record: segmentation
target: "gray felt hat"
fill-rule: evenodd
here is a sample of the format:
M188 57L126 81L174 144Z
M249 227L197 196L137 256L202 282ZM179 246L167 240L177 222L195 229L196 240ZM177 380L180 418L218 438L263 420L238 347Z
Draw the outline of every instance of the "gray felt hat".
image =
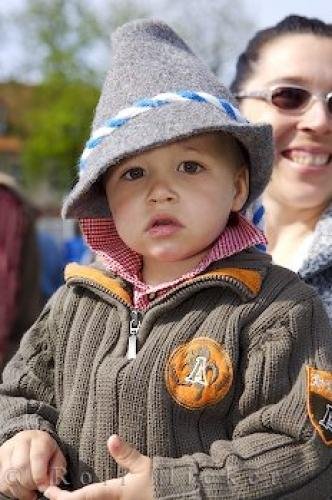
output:
M242 143L248 153L250 173L250 187L247 205L261 194L269 179L271 172L273 152L271 126L263 124L255 125L245 120L238 111L233 97L208 68L167 24L153 20L138 20L124 25L112 35L112 65L103 87L93 123L92 134L84 149L80 162L80 177L64 203L62 216L72 218L109 217L110 213L101 178L108 168L125 158L155 147L200 133L216 131L228 132Z

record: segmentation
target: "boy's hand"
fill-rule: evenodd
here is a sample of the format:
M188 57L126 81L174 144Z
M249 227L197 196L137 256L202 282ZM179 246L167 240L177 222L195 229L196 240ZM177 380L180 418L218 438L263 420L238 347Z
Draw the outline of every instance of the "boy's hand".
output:
M57 484L64 475L66 467L66 461L56 441L46 431L32 430L27 431L21 431L4 443L0 448L0 492L10 498L14 498L22 500L32 500L37 498L37 492L41 486L45 488L51 484Z
M149 500L153 500L151 469L152 463L151 459L141 454L134 448L120 439L118 436L114 435L109 438L107 445L109 452L117 463L129 471L124 477L108 480L102 483L96 483L82 488L73 492L67 492L62 490L55 486L50 486L43 494L50 500Z

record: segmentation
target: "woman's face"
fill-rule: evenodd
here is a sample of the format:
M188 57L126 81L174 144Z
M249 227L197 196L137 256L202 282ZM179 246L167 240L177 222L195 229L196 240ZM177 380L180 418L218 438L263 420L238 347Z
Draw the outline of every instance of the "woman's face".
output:
M275 146L275 160L272 178L267 190L269 196L286 205L298 208L316 209L320 207L324 209L332 199L332 116L322 100L313 99L305 111L297 114L281 111L268 102L259 99L245 98L240 103L243 114L250 120L255 122L262 121L268 122L273 126ZM304 87L312 92L325 94L332 91L332 39L308 34L292 34L283 36L267 44L261 51L260 58L253 70L253 74L246 83L242 91L260 91L278 85L292 84Z

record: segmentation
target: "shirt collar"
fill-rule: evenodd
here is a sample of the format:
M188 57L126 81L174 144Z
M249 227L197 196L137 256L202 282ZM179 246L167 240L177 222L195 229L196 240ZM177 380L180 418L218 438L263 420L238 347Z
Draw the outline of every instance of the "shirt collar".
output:
M174 286L203 272L212 263L230 256L252 246L267 243L264 234L240 214L234 213L231 217L229 223L214 244L195 269L173 281L152 286L146 284L141 280L142 260L141 256L127 247L118 235L112 218L94 219L81 219L82 230L90 247L103 262L107 270L119 276L133 285L134 303L141 308L147 305L147 295L157 293L166 292Z

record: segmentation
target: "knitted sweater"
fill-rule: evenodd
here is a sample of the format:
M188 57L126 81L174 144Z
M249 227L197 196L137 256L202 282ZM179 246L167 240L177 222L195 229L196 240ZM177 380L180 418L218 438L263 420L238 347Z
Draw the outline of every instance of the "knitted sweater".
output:
M332 492L332 415L332 353L331 334L326 315L314 291L288 270L271 265L269 257L251 249L213 264L206 273L180 285L162 298L154 300L140 319L132 309L130 292L121 282L96 269L74 265L67 267L67 284L57 291L35 324L26 334L18 352L5 368L0 394L0 444L24 428L46 430L57 440L68 461L68 489L76 489L92 481L102 481L121 474L106 448L108 436L115 432L153 459L153 483L155 499L263 499L274 498L327 500ZM137 332L137 357L130 360L126 356L129 332L133 337Z

